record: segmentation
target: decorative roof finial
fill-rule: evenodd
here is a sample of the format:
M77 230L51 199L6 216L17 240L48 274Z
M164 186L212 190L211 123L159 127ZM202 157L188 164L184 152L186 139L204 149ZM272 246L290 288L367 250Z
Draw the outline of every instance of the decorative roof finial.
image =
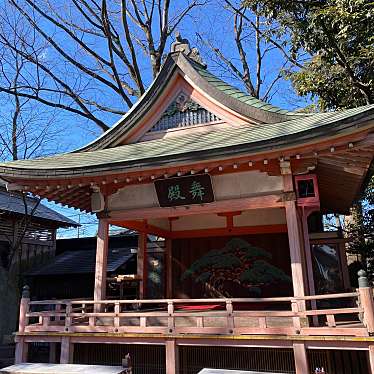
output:
M191 49L188 39L182 37L179 31L177 31L175 35L176 39L176 41L172 43L171 48L171 52L181 52L192 60L200 64L205 67L206 67L206 65L203 61L200 55L199 50L195 47Z
M171 52L182 52L186 55L188 55L191 51L190 44L188 40L189 39L182 38L180 33L178 30L175 35L176 39L176 41L172 43L171 48Z

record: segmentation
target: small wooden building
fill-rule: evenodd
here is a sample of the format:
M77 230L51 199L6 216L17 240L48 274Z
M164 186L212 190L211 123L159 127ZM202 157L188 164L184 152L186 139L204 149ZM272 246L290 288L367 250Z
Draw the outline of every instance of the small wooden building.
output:
M8 192L5 187L0 181L0 292L1 296L0 301L0 349L2 344L12 340L12 334L16 328L17 320L18 301L19 293L16 285L10 287L6 269L8 268L10 255L13 250L18 252L14 254L13 261L19 268L21 276L32 267L48 262L55 256L56 242L56 230L60 227L78 226L75 222L42 204L36 199L29 196L24 198L19 192ZM37 205L37 210L33 210Z
M0 257L2 266L4 266L9 248L18 237L21 236L22 248L21 258L23 270L29 269L33 266L44 262L55 255L56 243L56 232L58 228L73 227L78 227L77 223L44 205L39 203L37 199L29 196L24 199L20 193L16 192L8 192L5 187L0 182ZM30 222L24 223L26 214L31 215ZM37 206L35 212L32 210Z
M92 298L94 293L96 244L96 237L85 237L81 238L65 238L56 240L56 257L52 259L46 264L34 267L25 273L24 278L25 282L30 288L33 300ZM125 230L121 234L109 235L107 269L107 294L111 299L136 298L139 294L140 279L137 273L138 234L132 230ZM165 284L163 277L164 273L164 241L150 236L147 245L148 291L148 295L154 298L163 297Z
M83 299L93 297L93 293L95 276L95 250L81 250L77 251L68 251L55 257L50 263L33 269L26 274L26 282L32 291L33 300L49 300L54 298L61 299ZM124 275L131 275L136 273L136 254L132 253L130 248L123 248L119 249L108 249L107 277L112 278ZM112 295L117 295L117 299L121 299L119 289L120 281L113 280L110 290ZM136 298L136 285L131 285L131 292L132 298ZM118 287L115 286L118 282Z
M304 374L324 366L331 373L342 373L341 358L351 373L374 374L374 313L373 294L363 273L358 291L350 289L342 237L335 233L323 232L321 215L327 213L347 214L369 175L374 153L374 105L337 112L309 114L291 112L260 101L238 90L211 74L186 43L176 43L161 71L144 95L118 123L92 143L73 153L41 159L0 164L0 175L11 185L66 205L97 213L99 224L96 255L94 300L30 301L27 291L22 299L16 361L27 361L27 347L30 342L49 342L53 353L60 346L60 363L116 363L129 351L132 355L137 373L198 373L203 367ZM106 284L109 224L140 231L136 271L141 280L140 300L108 300ZM154 299L149 291L148 235L164 238L165 264L162 275L166 283L162 296Z

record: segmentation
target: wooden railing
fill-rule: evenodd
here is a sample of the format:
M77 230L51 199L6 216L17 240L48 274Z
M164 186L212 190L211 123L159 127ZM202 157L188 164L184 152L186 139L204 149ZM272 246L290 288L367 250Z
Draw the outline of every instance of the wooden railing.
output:
M365 287L351 293L311 296L301 297L210 299L111 300L98 301L88 300L32 301L27 297L23 297L21 302L19 332L24 333L38 332L43 333L51 332L70 333L133 333L170 335L183 334L218 334L229 335L252 334L287 335L330 335L367 336L374 332L374 313L373 294L371 288ZM317 305L317 309L311 309L311 305ZM317 303L310 303L313 299Z

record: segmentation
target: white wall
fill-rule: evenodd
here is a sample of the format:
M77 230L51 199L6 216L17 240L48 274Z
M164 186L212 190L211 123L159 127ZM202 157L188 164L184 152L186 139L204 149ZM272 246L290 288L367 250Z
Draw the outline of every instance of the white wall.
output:
M269 176L265 173L257 171L250 171L246 172L236 173L212 176L212 183L216 202L229 199L234 199L259 195L264 195L279 192L283 190L283 182L281 176ZM109 210L114 211L141 208L157 207L159 206L153 182L149 184L145 184L128 186L123 188L108 198L108 206Z

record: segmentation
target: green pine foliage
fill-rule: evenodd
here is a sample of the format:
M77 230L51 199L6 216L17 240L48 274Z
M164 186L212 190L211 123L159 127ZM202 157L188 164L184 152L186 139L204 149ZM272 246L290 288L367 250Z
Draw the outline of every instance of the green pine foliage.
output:
M207 284L210 290L215 290L218 294L228 296L225 286L226 281L232 282L244 286L251 292L260 293L262 286L272 284L278 282L291 282L291 278L282 270L273 265L268 262L271 258L271 254L264 249L250 245L247 241L239 238L233 238L221 250L212 250L194 262L183 274L181 280L185 280L189 278L193 279L196 283Z
M374 175L369 180L369 182L365 191L361 198L361 200L357 202L353 210L353 222L348 225L347 229L349 240L348 252L353 255L357 255L360 259L359 267L355 264L351 265L354 273L351 275L357 277L357 268L364 268L367 272L369 277L373 282L374 278Z
M269 19L277 21L289 38L295 59L309 57L303 60L303 68L286 73L292 82L297 93L304 96L308 95L318 100L320 109L324 110L356 107L374 102L374 3L370 0L310 0L300 1L278 0L245 0L245 4Z

